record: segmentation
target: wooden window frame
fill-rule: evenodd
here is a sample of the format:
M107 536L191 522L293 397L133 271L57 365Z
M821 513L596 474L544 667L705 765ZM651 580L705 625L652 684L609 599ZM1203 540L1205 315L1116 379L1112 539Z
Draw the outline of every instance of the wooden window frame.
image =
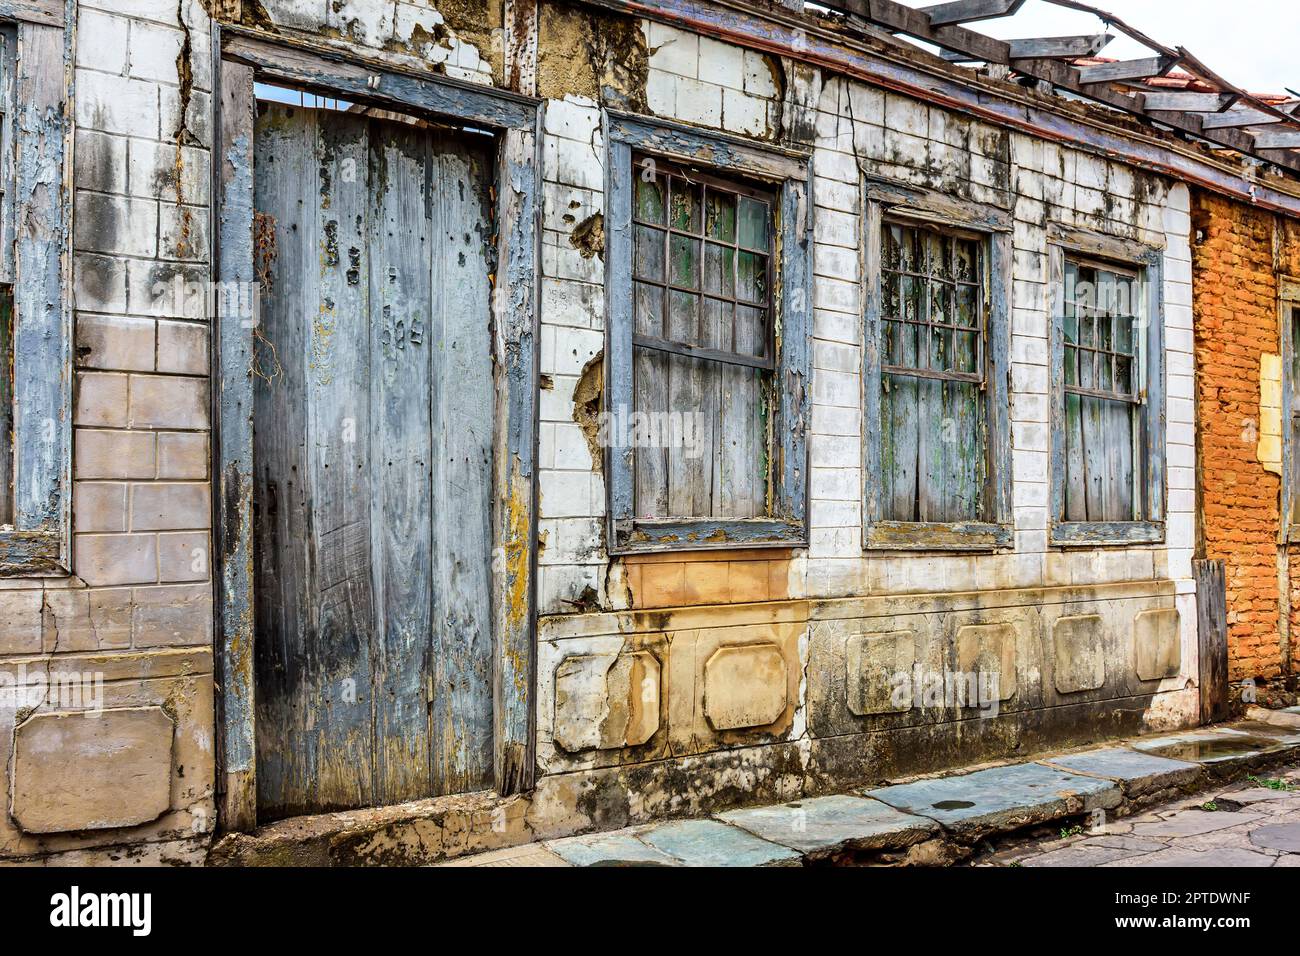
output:
M606 407L633 407L632 215L634 183L633 153L656 157L725 179L732 176L770 184L777 197L775 260L780 264L773 289L775 358L768 498L769 515L761 518L638 518L635 514L633 448L604 449L607 490L608 550L610 554L684 550L807 546L807 430L812 299L812 209L808 154L774 147L760 147L736 137L607 109L603 123L608 152L606 168L606 336L605 363Z
M71 536L72 360L71 265L72 205L73 53L76 0L0 0L0 18L17 41L16 62L11 82L13 110L10 135L5 143L5 169L12 170L6 204L5 243L12 241L13 334L12 339L13 426L12 459L13 527L0 529L0 577L64 576L72 572Z
M1012 218L1004 209L958 199L936 192L865 178L863 183L864 233L862 244L862 272L864 288L862 405L863 413L863 548L869 550L936 551L987 551L1010 548L1014 543L1009 388L1011 361L1009 299L1012 263ZM882 230L887 221L978 237L982 243L981 265L984 285L985 445L986 477L985 494L986 520L955 522L910 522L885 519L883 505L881 399L883 369L880 350L883 305Z
M1166 415L1164 357L1164 252L1163 248L1052 223L1048 227L1049 282L1048 297L1050 349L1051 429L1049 543L1053 547L1154 544L1164 541ZM1078 258L1139 273L1146 328L1145 387L1141 393L1141 434L1137 446L1144 460L1133 467L1145 470L1145 481L1141 483L1143 519L1130 521L1063 521L1066 476L1065 455L1064 346L1063 320L1065 259Z
M543 100L380 62L304 41L266 37L248 29L230 25L217 27L213 48L220 51L216 73L213 176L214 216L212 261L221 290L255 285L253 183L254 82L263 81L491 132L496 139L497 294L492 295L492 341L497 400L494 410L493 545L501 560L493 562L493 666L494 786L502 797L533 789L536 773L536 492L538 372L538 323ZM213 321L214 573L216 629L218 812L222 830L249 830L257 825L252 578L252 375L254 324L239 312L239 295L216 294Z
M1300 522L1294 521L1293 512L1300 490L1296 487L1297 469L1300 465L1300 453L1294 436L1293 419L1300 417L1300 405L1295 402L1293 392L1297 384L1293 379L1293 364L1299 356L1292 336L1292 311L1300 312L1300 277L1278 276L1279 304L1278 311L1281 346L1281 430L1282 472L1279 540L1284 543L1300 543Z

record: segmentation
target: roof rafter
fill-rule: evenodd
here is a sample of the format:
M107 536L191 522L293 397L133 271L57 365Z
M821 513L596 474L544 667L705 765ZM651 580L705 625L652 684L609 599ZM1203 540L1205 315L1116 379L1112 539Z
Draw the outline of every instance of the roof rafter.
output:
M1112 34L1103 33L1092 35L1014 39L1008 41L1010 60L1033 58L1069 60L1094 56L1115 38ZM974 58L960 52L944 51L942 57L951 62L971 62Z
M1072 66L1068 55L1043 55L1041 45L1049 41L1081 38L1041 38L1019 41L1000 41L960 25L965 22L1011 15L1023 4L1010 0L956 0L916 9L892 0L817 0L817 5L845 12L863 23L940 47L943 58L953 63L984 63L1012 69L1018 74L1150 120L1218 146L1262 158L1300 174L1300 154L1260 146L1256 137L1241 128L1255 123L1212 122L1238 103L1263 115L1262 124L1286 124L1300 131L1300 118L1223 80L1183 47L1168 47L1105 11L1078 0L1045 0L1055 5L1089 13L1148 48L1154 55L1139 60ZM1144 82L1168 74L1177 64L1212 91L1161 89ZM1213 99L1179 100L1169 98L1176 93L1209 95ZM1117 85L1128 85L1129 93L1118 90ZM1285 137L1264 142L1290 142Z
M927 14L932 26L936 26L998 18L1015 14L1026 0L954 0L947 2L921 8L921 12Z

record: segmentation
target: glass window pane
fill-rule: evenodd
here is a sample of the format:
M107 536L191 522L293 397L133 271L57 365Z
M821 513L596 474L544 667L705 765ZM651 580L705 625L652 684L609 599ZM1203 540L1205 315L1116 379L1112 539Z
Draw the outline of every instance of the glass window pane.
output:
M956 241L955 248L956 257L955 262L954 277L958 282L971 283L977 283L980 278L978 271L978 245L974 240L960 239Z
M1300 306L1290 309L1291 323L1292 349L1292 372L1291 379L1293 395L1293 411L1300 412ZM1300 462L1300 448L1297 448L1296 460ZM1296 497L1300 502L1300 493Z
M735 251L733 247L720 245L707 241L704 246L704 271L703 290L708 293L728 298L735 298Z
M1131 403L1089 396L1066 394L1064 502L1065 518L1072 521L1132 521L1138 516L1135 493L1135 459L1136 409Z
M966 329L980 329L980 291L978 286L963 286L956 287L956 298L954 320L955 324Z
M953 361L952 370L957 372L972 373L978 372L979 350L978 333L957 331L953 335Z
M1119 394L1133 395L1136 391L1133 385L1132 373L1133 367L1131 358L1119 355L1116 359L1116 367L1114 389Z
M767 303L767 257L749 252L742 251L738 253L737 274L737 295L739 299L750 302Z
M664 246L666 235L664 230L642 225L634 225L633 251L634 277L660 282L664 282Z
M742 195L739 199L738 226L738 237L739 245L745 248L766 252L769 247L769 225L771 216L768 204Z
M709 189L706 200L706 234L710 237L728 243L734 243L736 232L736 195Z
M902 234L903 230L901 226L889 224L883 228L882 255L882 268L887 271L896 271L901 268L902 246L903 239Z
M670 292L667 336L671 341L693 345L699 345L699 296L674 290Z
M701 232L701 193L700 186L689 182L678 176L672 176L671 181L670 225L674 229L695 234Z
M658 224L664 224L664 196L662 180L657 177L647 181L642 171L638 169L636 173L635 202L634 214L637 219Z
M953 240L951 236L926 233L930 262L930 275L946 283L953 281Z
M739 305L735 308L734 351L740 354L763 358L767 357L766 310Z
M1133 330L1134 322L1131 315L1126 314L1117 317L1114 321L1114 350L1127 355L1134 355L1134 341Z
M700 286L699 240L689 237L676 234L670 236L670 280L672 284L697 290Z
M733 306L731 302L705 297L701 303L701 329L698 343L701 347L729 351L733 350Z
M664 336L663 289L657 286L635 282L633 292L634 306L635 332L656 337Z

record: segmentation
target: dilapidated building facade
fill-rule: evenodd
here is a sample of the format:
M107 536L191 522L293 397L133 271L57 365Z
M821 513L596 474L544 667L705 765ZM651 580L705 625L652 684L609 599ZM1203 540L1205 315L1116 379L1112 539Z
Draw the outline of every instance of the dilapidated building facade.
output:
M1106 37L997 42L962 24L1021 4L957 2L926 12L876 0L814 5L792 0L0 0L6 51L5 253L14 461L2 555L0 661L14 704L2 711L9 809L0 824L4 860L196 862L416 862L535 839L808 794L1116 735L1195 725L1206 712L1195 559L1221 557L1208 506L1213 482L1196 433L1219 425L1195 371L1234 351L1192 307L1217 295L1193 270L1218 268L1216 217L1270 219L1261 254L1291 255L1300 188L1288 133L1248 133L1218 120L1260 109L1259 128L1290 129L1287 109L1229 88L1161 90L1174 66L1208 74L1188 53L1155 46L1151 62L1093 60ZM1229 571L1233 677L1286 677L1293 655L1253 671Z

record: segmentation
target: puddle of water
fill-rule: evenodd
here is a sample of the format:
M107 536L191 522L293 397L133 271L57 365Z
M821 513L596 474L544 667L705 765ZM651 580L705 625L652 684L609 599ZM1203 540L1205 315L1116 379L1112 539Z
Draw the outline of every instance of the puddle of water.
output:
M600 860L590 864L591 867L669 867L669 864L646 860L640 861L606 860Z
M1155 756L1186 760L1205 760L1239 755L1267 749L1276 745L1277 741L1260 737L1231 735L1225 735L1211 739L1202 739L1183 741L1144 751Z
M975 802L959 800L945 800L932 804L932 808L942 810L954 810L971 808L975 806Z

